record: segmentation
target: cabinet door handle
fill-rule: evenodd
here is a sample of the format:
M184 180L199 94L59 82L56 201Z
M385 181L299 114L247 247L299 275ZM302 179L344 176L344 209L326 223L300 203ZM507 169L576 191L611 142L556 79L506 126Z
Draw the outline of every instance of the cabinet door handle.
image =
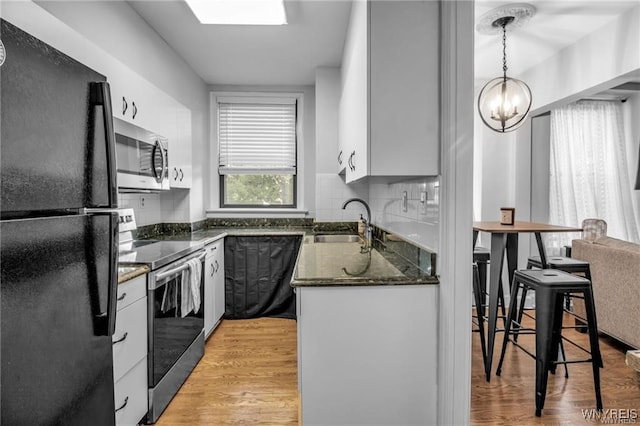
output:
M217 273L219 269L219 265L220 266L218 261L216 259L215 261L215 272Z
M338 155L338 164L341 165L342 163L342 158L343 152L341 149Z
M128 336L128 332L125 332L123 336L119 339L115 341L113 341L113 345L123 342L127 337Z
M180 179L179 179L182 183L183 177L184 179L184 174L182 169L180 169Z
M124 115L126 112L128 108L128 104L125 97L123 95L122 100L122 114Z
M124 402L119 408L115 409L115 412L117 412L125 408L128 403L129 396L125 397Z
M211 271L210 276L213 276L215 272L215 268L213 263L211 263Z
M132 102L133 113L132 114L132 118L135 119L138 110L136 105L135 102Z
M174 180L177 180L178 175L178 171L176 167L174 167Z
M117 301L121 301L124 300L126 296L126 291L125 293L121 293L123 294L117 298Z

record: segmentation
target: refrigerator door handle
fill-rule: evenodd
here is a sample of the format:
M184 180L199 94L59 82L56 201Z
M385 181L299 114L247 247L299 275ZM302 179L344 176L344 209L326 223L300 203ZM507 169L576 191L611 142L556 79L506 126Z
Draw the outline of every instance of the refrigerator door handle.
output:
M95 299L91 304L98 309L94 313L94 331L95 335L113 336L115 330L116 320L117 298L118 275L117 271L118 267L118 213L111 211L92 211L87 214L94 216L110 216L109 225L109 263L108 282L106 312L102 310L102 304L100 300L100 293L99 289L91 293Z
M90 85L90 100L92 107L102 106L102 110L106 147L107 175L108 183L108 204L107 208L117 208L117 173L116 169L115 136L112 115L112 107L110 91L110 87L108 82L92 82Z

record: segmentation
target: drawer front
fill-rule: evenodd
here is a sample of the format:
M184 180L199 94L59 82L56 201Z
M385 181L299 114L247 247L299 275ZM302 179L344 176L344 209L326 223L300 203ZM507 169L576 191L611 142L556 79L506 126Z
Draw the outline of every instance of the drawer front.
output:
M112 338L113 342L114 380L117 381L141 359L147 354L147 313L146 298L142 298L130 305L118 311L116 319L116 330Z
M146 295L146 275L142 275L127 281L118 285L117 294L117 310L123 309Z
M115 387L114 394L116 411L115 416L117 425L137 425L146 414L148 410L147 369L147 358L145 357L131 370L115 383Z
M219 239L214 242L209 244L205 247L205 248L207 256L215 255L218 253L223 253L224 251L224 238Z

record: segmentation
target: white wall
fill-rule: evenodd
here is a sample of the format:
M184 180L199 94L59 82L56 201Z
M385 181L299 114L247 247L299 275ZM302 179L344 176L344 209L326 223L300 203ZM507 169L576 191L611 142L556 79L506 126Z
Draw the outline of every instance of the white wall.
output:
M139 225L147 225L162 222L192 222L204 219L204 175L206 163L198 160L204 157L201 153L208 152L208 92L205 84L194 72L152 28L124 1L38 1L37 4L154 85L191 110L192 121L192 156L194 160L192 170L193 182L191 190L173 190L169 193L138 195L125 194L119 197L120 207L134 207Z
M614 85L610 81L631 73L638 75L640 68L640 5L608 24L525 72L519 77L529 85L533 95L532 116L557 106L556 103L565 104L577 100L581 96L590 95Z

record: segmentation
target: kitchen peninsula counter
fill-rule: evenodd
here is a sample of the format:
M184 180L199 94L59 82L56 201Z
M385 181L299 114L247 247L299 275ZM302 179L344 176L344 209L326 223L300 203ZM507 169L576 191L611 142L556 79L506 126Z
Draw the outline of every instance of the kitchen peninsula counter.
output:
M435 254L410 246L396 237L374 229L373 248L363 247L362 242L317 242L313 235L306 236L300 250L291 284L296 294L298 373L302 423L308 424L433 424L437 397L438 286L439 281L435 273Z
M424 271L400 255L373 241L373 247L366 247L360 242L315 242L313 236L306 236L300 249L293 279L291 283L292 287L314 286L398 285L439 284L438 278Z

